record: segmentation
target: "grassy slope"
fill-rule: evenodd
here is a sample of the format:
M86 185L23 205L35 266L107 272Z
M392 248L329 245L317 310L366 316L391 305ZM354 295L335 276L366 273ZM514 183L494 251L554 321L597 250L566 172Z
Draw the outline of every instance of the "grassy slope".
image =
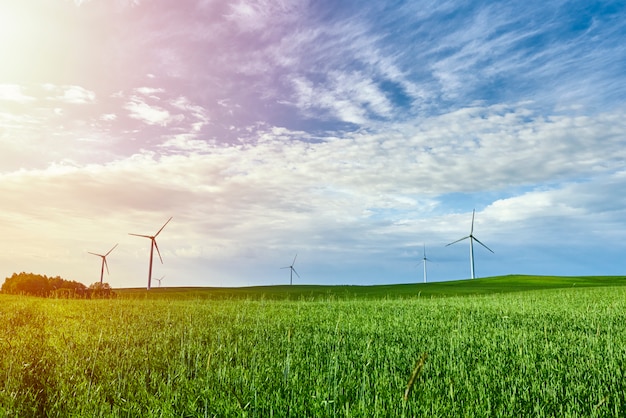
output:
M360 286L285 285L277 286L264 286L233 288L191 287L154 288L148 292L144 289L132 288L115 290L120 298L215 299L288 299L295 300L304 299L337 298L344 299L364 298L369 299L415 297L433 297L486 294L546 289L580 287L626 286L626 277L616 276L591 276L569 277L513 275L479 279L430 283Z

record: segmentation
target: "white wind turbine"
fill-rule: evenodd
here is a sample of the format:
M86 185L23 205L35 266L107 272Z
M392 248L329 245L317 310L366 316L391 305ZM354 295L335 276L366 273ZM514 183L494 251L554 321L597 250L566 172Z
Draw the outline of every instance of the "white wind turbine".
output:
M106 260L106 258L118 245L117 243L110 251L105 254L104 255L91 252L87 253L92 254L101 257L102 259L101 271L100 284L103 284L103 273L106 266L107 274L109 274L108 264Z
M154 280L157 280L159 284L158 285L159 289L161 286L161 282L165 276L164 274L161 278L157 279Z
M292 285L293 273L295 272L299 279L300 278L299 274L297 272L293 266L294 266L297 256L297 252L296 254L293 261L290 266L282 267L281 268L281 269L285 269L289 268L290 270L290 285Z
M159 234L171 220L174 217L170 217L166 223L160 228L156 234L152 236L148 235L145 235L129 233L129 235L137 236L147 238L151 240L150 259L149 264L148 281L147 290L150 290L151 286L152 272L153 258L153 254L155 247L157 251L162 264L163 262L162 257L161 257L159 249L155 239Z
M427 261L432 261L426 257L425 245L424 243L423 250L423 259L416 265L418 266L423 263L424 277L424 283L427 283L427 265L426 267Z
M474 240L491 252L494 253L491 249L484 244L473 235L474 220L475 212L475 208L473 211L471 229L469 235L462 238L451 243L445 246L449 246L453 244L464 240L469 238L470 242L470 262L471 278L474 279L475 277L474 259L473 248L473 242Z

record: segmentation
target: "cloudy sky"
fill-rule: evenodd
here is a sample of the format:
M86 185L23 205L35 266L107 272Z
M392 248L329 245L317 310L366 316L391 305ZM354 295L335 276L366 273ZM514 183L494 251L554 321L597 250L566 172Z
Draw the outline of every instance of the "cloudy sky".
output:
M90 283L99 280L100 259L87 252L103 253L120 244L108 257L110 276L104 278L114 287L146 286L150 241L127 233L154 235L170 217L174 217L157 238L164 264L155 259L154 276L165 286L239 286L289 283L289 265L297 254L295 283L318 284L410 283L424 280L420 263L426 245L429 281L469 278L469 241L445 245L469 234L475 208L474 235L495 252L475 246L477 277L514 274L577 275L626 275L626 4L622 1L553 1L495 2L484 0L341 1L327 0L0 0L0 280L22 270Z

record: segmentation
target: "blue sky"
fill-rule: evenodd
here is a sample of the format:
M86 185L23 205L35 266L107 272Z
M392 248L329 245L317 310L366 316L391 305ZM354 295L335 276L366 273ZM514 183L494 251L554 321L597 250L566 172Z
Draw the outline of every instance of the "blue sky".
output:
M426 245L430 281L469 278L468 241L444 247L469 233L473 209L477 209L474 234L495 252L475 246L476 274L619 275L626 271L626 118L626 23L625 2L556 1L552 2L422 1L340 2L187 0L174 3L162 0L35 0L0 3L0 191L3 197L0 215L0 278L22 271L59 276L89 284L99 279L100 259L87 252L104 253L119 242L108 258L111 275L105 278L113 287L137 287L146 285L149 243L127 233L154 234L170 216L174 217L157 239L164 263L154 265L154 277L164 276L163 286L238 286L289 283L286 267L297 253L298 284L362 284L422 282L422 245Z

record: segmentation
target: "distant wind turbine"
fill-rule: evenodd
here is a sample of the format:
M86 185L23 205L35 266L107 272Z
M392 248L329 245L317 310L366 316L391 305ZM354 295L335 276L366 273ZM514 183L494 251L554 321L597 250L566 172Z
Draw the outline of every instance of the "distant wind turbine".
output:
M156 249L162 264L163 262L157 243L155 239L159 234L171 220L174 217L170 217L162 227L158 230L156 234L152 236L148 235L145 235L129 233L129 235L137 236L147 238L151 240L150 259L149 264L148 281L147 290L151 289L152 270L153 260L153 252L156 247Z
M294 273L300 278L299 274L297 272L293 266L294 266L297 256L297 252L296 254L293 261L290 266L282 267L281 268L281 269L285 269L289 268L290 270L290 285L292 285L293 273Z
M110 251L105 254L104 255L91 252L87 253L92 254L98 256L102 258L101 275L100 280L100 284L104 283L103 282L103 273L106 266L107 274L109 274L108 264L106 260L106 258L118 245L117 243Z
M423 263L424 275L424 283L428 282L427 281L427 265L426 267L427 261L432 261L426 257L425 245L424 243L423 252L423 259L416 265L419 265Z
M158 286L160 289L161 285L161 282L165 276L166 275L162 276L162 277L158 279L154 279L157 280L159 284Z
M475 208L473 211L471 229L469 235L462 238L451 243L445 246L449 246L453 244L464 240L469 238L470 242L470 262L471 278L474 279L475 277L474 259L473 248L473 241L477 242L491 252L494 253L491 249L484 244L473 235L474 218L475 214Z

